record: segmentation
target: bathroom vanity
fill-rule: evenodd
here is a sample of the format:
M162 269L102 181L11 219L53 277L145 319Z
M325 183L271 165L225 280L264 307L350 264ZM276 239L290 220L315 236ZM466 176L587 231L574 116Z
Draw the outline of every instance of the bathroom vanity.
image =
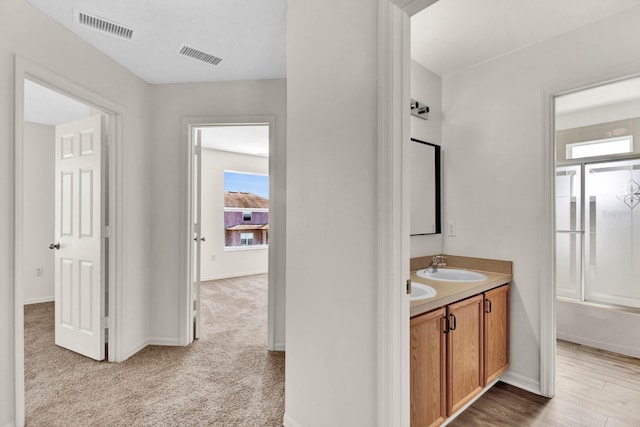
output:
M412 259L411 282L427 285L437 291L434 297L411 301L410 340L411 426L416 427L437 426L456 413L487 387L491 386L509 366L510 283L512 279L512 262L463 257L447 256L447 266L458 269L480 271L486 279L473 282L436 280L420 277L416 272L428 267L431 257Z

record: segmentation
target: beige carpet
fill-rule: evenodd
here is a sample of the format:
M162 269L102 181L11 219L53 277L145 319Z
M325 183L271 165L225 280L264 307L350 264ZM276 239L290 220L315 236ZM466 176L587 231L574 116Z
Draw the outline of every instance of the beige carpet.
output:
M123 363L97 362L54 345L54 307L52 302L25 306L25 359L26 421L28 426L226 426L282 426L284 403L284 353L266 351L267 297L267 275L245 277L207 282L202 285L202 331L200 339L188 347L171 347L149 346Z

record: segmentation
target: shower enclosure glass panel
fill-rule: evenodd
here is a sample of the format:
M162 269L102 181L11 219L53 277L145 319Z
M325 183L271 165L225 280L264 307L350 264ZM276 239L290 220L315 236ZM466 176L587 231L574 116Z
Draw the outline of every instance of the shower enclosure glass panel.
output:
M556 167L556 274L557 296L578 299L582 299L582 238L583 234L581 208L581 166L577 165Z
M640 159L619 161L585 165L585 278L585 300L640 308Z

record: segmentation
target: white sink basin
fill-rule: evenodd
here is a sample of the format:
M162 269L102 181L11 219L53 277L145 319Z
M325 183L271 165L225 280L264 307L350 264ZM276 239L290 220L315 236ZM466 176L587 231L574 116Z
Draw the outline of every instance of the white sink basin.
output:
M440 268L434 273L431 268L417 271L416 274L421 277L433 280L452 282L480 282L486 280L487 276L481 273L465 270L449 268Z
M435 289L429 286L420 283L412 282L411 285L411 291L410 300L412 301L425 299L430 298L436 296L437 293Z

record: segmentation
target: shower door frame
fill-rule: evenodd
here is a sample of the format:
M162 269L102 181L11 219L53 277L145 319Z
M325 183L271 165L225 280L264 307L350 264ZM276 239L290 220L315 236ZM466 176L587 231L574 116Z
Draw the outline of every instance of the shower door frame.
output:
M586 176L585 171L587 166L616 162L629 161L640 161L640 154L634 153L625 154L607 155L578 159L565 160L556 162L556 172L558 167L576 166L580 166L580 212L581 232L580 255L581 259L580 268L580 283L579 298L574 298L557 295L557 264L554 270L554 277L556 298L571 302L593 304L618 308L636 310L639 308L597 300L589 300L587 297L585 274L586 250L587 239L588 237L586 220L586 205L587 201L586 188ZM556 250L557 246L554 243L554 259L557 255ZM554 202L554 215L557 206ZM555 199L555 187L554 189L554 201ZM555 229L555 233L559 232Z
M581 237L580 248L580 283L579 296L577 300L583 303L585 294L584 268L585 254L584 248L585 246L585 217L584 202L585 176L584 171L585 162L577 162L572 160L570 161L564 161L556 162L555 169L557 178L557 168L562 167L579 166L580 174L580 202L579 211L580 227L581 231L578 233ZM576 299L574 298L558 295L557 271L557 263L554 272L555 293L557 298L566 298L567 300L576 301ZM554 227L554 259L557 260L557 236L557 223ZM554 219L556 217L557 203L554 203ZM554 202L556 201L555 185L554 187ZM575 233L575 231L569 231L569 233Z

